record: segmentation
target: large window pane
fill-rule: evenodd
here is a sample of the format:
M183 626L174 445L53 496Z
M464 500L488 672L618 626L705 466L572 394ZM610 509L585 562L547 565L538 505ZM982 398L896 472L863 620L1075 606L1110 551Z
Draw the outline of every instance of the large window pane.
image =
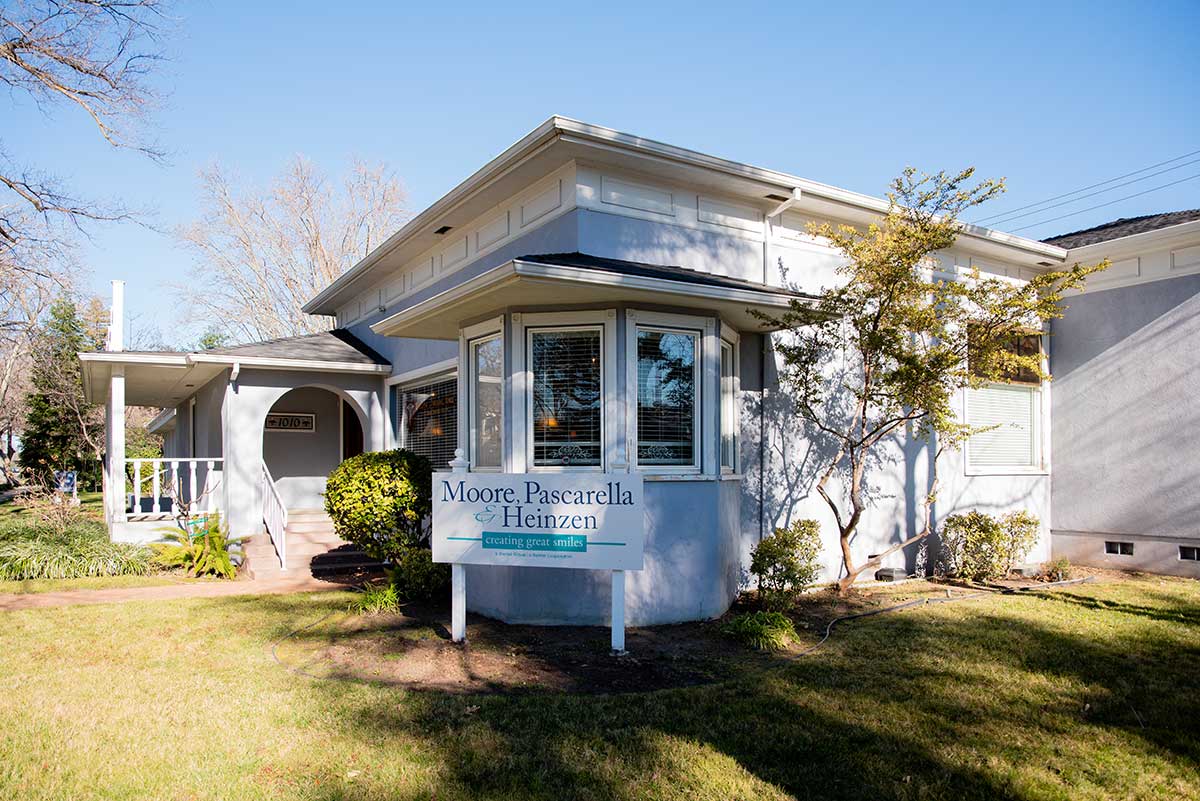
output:
M499 336L471 342L471 355L473 379L472 396L472 427L474 438L472 445L472 460L475 467L486 467L499 468L501 464L501 453L503 414L502 395L503 353L501 340Z
M721 383L721 467L732 471L736 468L737 431L737 406L734 350L732 343L722 341L720 361Z
M534 466L600 466L602 451L601 407L602 403L601 368L601 332L595 329L531 331L529 362L532 379L532 400L533 462Z
M639 465L692 466L696 464L695 453L697 365L698 333L647 329L637 329L637 461Z
M457 446L457 383L455 378L443 380L404 388L397 396L399 407L397 416L401 421L400 446L429 458L435 470L447 469Z

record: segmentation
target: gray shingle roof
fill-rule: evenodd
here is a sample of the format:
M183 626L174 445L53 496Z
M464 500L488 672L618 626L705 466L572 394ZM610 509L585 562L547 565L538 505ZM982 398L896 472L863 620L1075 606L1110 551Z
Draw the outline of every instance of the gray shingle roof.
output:
M207 353L237 356L258 357L386 365L391 364L386 359L345 329L336 329L331 331L269 340L227 347L213 348Z
M1122 218L1097 226L1048 238L1044 242L1066 249L1070 249L1116 239L1193 221L1200 220L1200 209L1194 209L1128 218Z
M629 275L670 280L731 289L746 289L785 296L813 298L813 296L779 287L672 265L663 265L614 259L594 256L578 252L571 253L537 254L518 257L516 261L563 266Z

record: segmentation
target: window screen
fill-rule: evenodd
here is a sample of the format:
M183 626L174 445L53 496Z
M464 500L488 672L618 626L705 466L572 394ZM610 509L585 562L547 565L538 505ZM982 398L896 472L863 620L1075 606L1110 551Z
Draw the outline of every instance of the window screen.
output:
M400 423L398 438L401 446L429 458L435 470L447 469L457 446L457 382L454 377L403 388L396 395L397 411L396 418Z
M529 337L529 369L532 377L531 406L533 441L533 465L538 466L600 466L602 462L602 406L601 332L596 329L569 329L565 330L531 330Z
M968 444L968 463L973 468L1035 468L1039 466L1038 419L1040 411L1040 394L1036 388L1022 385L993 385L968 391L967 405L969 425L973 427L991 427L989 430L973 435Z
M496 336L471 342L470 350L472 375L471 426L473 435L472 450L472 464L476 467L500 468L501 464L501 453L503 414L503 388L502 384L503 368L503 351L501 338Z
M697 401L697 355L699 334L690 332L638 328L637 334L637 460L639 465L678 466L694 466L696 462L695 444Z

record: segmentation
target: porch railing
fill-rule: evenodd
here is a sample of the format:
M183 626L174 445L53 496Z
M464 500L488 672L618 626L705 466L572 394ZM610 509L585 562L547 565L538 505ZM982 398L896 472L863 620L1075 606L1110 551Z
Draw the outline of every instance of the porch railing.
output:
M267 533L274 547L279 560L281 569L286 571L286 541L287 509L279 493L275 483L268 469L265 464L262 465L261 478L262 515Z
M144 514L161 514L175 511L175 503L187 503L193 512L211 512L220 510L215 491L219 483L224 460L220 458L127 458L125 476L132 474L131 513L135 515Z

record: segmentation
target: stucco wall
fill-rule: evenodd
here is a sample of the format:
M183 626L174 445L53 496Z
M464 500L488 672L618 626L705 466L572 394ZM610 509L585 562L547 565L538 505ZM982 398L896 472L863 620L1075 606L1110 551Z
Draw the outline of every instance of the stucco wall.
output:
M275 480L281 496L288 508L320 508L322 503L327 475L339 464L341 447L340 432L341 398L328 390L314 387L307 387L286 392L271 408L271 412L287 412L310 413L315 415L314 431L309 432L263 431L263 459Z
M1072 298L1064 318L1053 322L1051 370L1054 375L1053 482L1053 529L1065 535L1110 533L1200 539L1200 401L1200 275L1192 275L1088 293ZM1064 554L1081 562L1088 558L1087 547L1102 559L1103 536L1086 546L1068 538L1061 541Z

